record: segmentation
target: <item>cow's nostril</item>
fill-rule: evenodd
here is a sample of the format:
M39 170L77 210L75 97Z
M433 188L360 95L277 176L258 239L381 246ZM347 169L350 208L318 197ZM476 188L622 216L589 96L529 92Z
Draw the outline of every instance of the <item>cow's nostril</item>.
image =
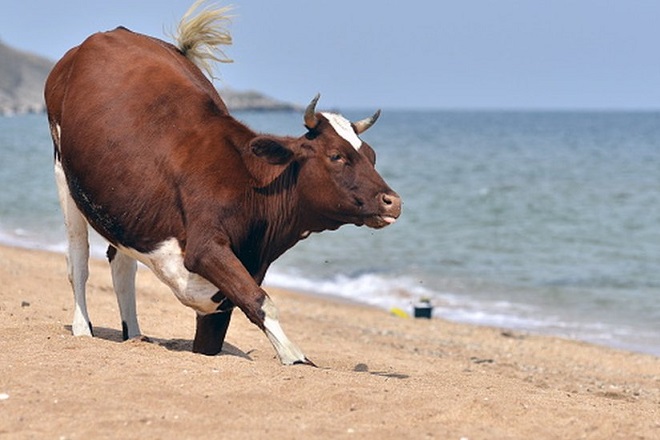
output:
M401 200L399 196L395 193L381 193L380 200L382 213L393 218L397 218L401 212Z

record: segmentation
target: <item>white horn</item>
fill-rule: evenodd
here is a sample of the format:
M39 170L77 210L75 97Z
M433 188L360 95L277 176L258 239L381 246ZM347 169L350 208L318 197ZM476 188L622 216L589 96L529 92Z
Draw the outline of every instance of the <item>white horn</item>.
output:
M376 122L380 115L381 111L380 109L375 112L375 114L370 117L361 120L354 123L357 134L361 134L372 126Z

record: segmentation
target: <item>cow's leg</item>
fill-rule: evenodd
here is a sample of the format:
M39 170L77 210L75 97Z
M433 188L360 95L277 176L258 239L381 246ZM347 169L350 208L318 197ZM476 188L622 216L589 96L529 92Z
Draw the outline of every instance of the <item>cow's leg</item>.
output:
M263 330L271 343L275 349L282 364L288 365L301 364L305 364L315 366L315 364L305 357L301 350L292 342L288 338L284 332L279 322L279 313L277 308L268 295L264 293L261 309L263 312Z
M294 343L289 340L280 325L277 308L265 291L261 289L243 265L228 246L224 246L212 240L207 240L201 248L191 247L191 251L186 253L185 267L195 273L200 275L219 288L226 299L243 311L250 321L262 329L272 344L282 364L288 365L297 364L313 364ZM221 301L217 307L222 307Z
M223 345L230 322L231 316L233 309L221 312L203 315L198 313L197 316L195 337L193 343L193 352L208 355L215 355L220 353Z
M276 305L263 290L256 286L258 290L254 295L239 294L237 299L231 300L232 303L237 302L239 307L253 323L257 325L266 335L273 346L282 364L286 365L301 364L314 365L293 342L291 342L284 332L279 322L279 314ZM220 352L230 320L231 310L230 311L203 315L198 312L196 332L193 347L194 352L213 355ZM224 299L217 307L221 309L228 299Z
M55 160L55 177L58 189L58 194L64 217L68 242L67 261L68 277L73 289L75 305L72 327L72 333L76 336L92 336L92 326L88 316L86 302L86 283L89 274L88 263L89 257L88 226L86 220L75 204L71 196L60 161Z
M209 355L214 355L220 353L229 326L231 314L234 307L232 303L224 300L225 296L218 292L218 288L202 277L187 270L184 265L182 251L177 240L173 238L163 242L153 251L148 254L137 255L138 259L150 267L156 276L163 282L170 287L175 295L183 304L192 308L197 312L197 320L195 337L193 343L193 352Z
M137 318L136 308L135 285L135 280L137 268L137 263L135 259L119 251L114 247L109 245L107 255L110 263L114 290L117 298L122 324L122 335L124 340L136 337L141 335Z

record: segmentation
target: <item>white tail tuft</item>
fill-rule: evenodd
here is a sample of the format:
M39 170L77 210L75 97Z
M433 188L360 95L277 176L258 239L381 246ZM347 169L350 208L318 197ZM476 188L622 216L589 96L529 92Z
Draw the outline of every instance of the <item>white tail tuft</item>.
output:
M223 26L231 20L227 14L232 7L217 7L213 4L204 6L207 0L197 0L184 15L177 27L175 39L178 47L184 55L213 78L212 62L232 62L218 46L232 44L232 38L229 32Z

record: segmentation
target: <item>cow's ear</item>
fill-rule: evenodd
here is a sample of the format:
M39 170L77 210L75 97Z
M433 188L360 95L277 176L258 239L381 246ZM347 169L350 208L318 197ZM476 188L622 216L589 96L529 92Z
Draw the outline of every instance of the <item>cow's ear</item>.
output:
M294 153L287 144L287 139L268 136L258 136L250 142L247 149L243 153L243 160L247 169L260 187L266 186L275 180L284 170L294 158Z
M253 154L272 165L281 165L288 164L293 156L293 151L286 146L282 140L274 137L266 136L259 136L251 141L250 148Z

